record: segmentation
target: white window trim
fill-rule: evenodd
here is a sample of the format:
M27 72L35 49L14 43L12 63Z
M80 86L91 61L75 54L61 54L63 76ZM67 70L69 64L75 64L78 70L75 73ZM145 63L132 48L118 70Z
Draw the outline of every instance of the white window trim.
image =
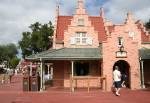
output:
M87 37L87 36L86 32L77 32L75 36L76 37L70 37L70 44L73 45L92 45L93 42L92 37ZM83 43L83 39L87 39L85 41L85 43ZM78 39L80 40L78 44L77 42L77 38ZM85 34L85 36L82 35Z

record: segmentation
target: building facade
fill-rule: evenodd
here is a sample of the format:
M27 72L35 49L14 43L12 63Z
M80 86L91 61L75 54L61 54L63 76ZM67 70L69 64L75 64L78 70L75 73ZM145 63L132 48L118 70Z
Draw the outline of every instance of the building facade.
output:
M103 8L101 8L99 16L92 16L88 15L84 6L83 0L78 0L78 4L74 15L70 16L63 16L59 15L59 6L57 7L55 24L53 40L53 48L47 51L29 57L26 59L32 60L37 59L41 61L41 73L43 65L42 63L49 64L46 68L51 68L51 75L53 75L53 86L64 87L70 87L70 76L75 76L84 77L88 76L93 77L101 77L105 76L107 83L107 91L110 91L113 83L113 77L112 77L114 66L119 66L121 73L127 74L128 78L127 83L127 87L131 89L137 89L144 88L145 84L144 79L146 82L150 82L150 77L147 75L150 73L149 56L148 51L146 51L150 49L150 36L144 27L142 22L140 20L136 21L133 18L131 13L128 13L125 22L121 24L113 24L105 18ZM100 82L93 78L94 79L90 79L90 87L102 87L104 83L100 83ZM76 85L78 87L87 87L87 80L77 80ZM50 72L50 69L47 70Z

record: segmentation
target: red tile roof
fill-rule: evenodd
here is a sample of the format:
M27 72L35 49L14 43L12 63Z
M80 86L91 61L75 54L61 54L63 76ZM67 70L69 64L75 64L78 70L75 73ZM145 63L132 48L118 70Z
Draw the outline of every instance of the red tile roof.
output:
M59 16L58 18L56 32L56 40L63 40L64 38L64 31L67 30L69 24L70 26L71 22L71 18L72 20L73 16ZM101 42L105 40L106 40L106 35L104 26L103 19L100 17L96 17L93 16L89 17L89 21L90 19L92 24L93 25L95 30L98 31L98 36L99 42Z
M99 42L101 42L107 39L106 36L106 34L103 20L101 17L89 17L89 19L90 19L92 24L94 27L97 32L98 30L98 38Z
M56 32L56 40L63 40L64 38L64 30L67 30L69 24L70 26L71 22L71 19L74 17L70 16L59 16L58 18Z

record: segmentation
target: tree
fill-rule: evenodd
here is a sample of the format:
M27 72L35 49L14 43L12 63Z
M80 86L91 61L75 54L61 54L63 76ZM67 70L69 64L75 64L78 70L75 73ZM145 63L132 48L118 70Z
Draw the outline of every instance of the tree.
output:
M31 32L23 32L23 37L21 41L19 41L19 44L22 50L23 56L24 59L26 55L27 56L28 56L32 54L33 53L38 53L44 51L48 49L52 46L52 41L53 40L49 39L50 38L48 37L53 35L53 27L51 22L50 22L47 24L43 24L43 25L38 22L35 23L30 25L29 27L31 30Z
M17 52L17 48L15 44L9 44L7 45L0 45L0 60L1 62L5 60L8 61L14 57L16 56Z
M10 66L15 69L19 63L20 59L16 57L15 57L11 59L10 62Z
M17 53L17 48L15 44L9 44L5 45L0 45L0 61L1 63L5 61L7 61L7 66L11 66L18 65L17 63L19 62L16 62L15 65L13 61L11 64L11 62L13 58L17 59L17 55L16 57Z
M24 57L32 54L32 52L31 48L32 50L31 45L31 33L29 32L23 32L22 35L23 36L21 41L19 41L19 46L21 47L23 58L26 58Z
M32 28L33 31L31 35L32 37L31 38L31 42L32 40L31 44L33 48L33 51L36 53L44 51L48 49L52 46L52 41L50 41L49 36L52 36L53 32L53 27L51 22L50 22L47 24L42 25L37 22L37 23L31 25L30 28Z

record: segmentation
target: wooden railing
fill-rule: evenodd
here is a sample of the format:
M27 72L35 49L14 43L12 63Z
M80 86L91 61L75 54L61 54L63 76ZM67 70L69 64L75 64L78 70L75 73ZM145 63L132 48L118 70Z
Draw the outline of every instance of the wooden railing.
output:
M76 80L86 80L87 82L87 89L89 93L90 89L90 80L92 79L96 79L100 82L98 83L101 83L102 87L103 85L104 87L101 88L106 88L103 90L107 91L107 83L106 76L100 76L102 77L96 76L74 76L72 77L71 75L70 80L70 88L71 92L74 92L75 88L76 86L77 88L77 83L76 85L73 83L78 81ZM102 84L103 81L105 84L105 86ZM102 82L101 82L101 81L102 81Z

